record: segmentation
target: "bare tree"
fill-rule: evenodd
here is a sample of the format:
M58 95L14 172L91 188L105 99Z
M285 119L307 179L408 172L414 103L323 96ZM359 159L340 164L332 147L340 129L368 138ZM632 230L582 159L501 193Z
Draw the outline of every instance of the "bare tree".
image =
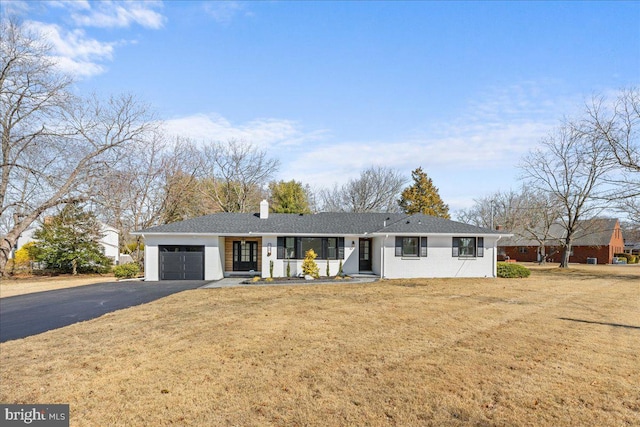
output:
M609 145L616 160L622 167L640 173L640 142L639 138L640 114L640 90L633 88L622 90L610 108L604 97L594 97L586 109L587 115L586 124L588 131L594 132L596 136L603 139Z
M553 133L543 140L540 147L530 152L523 160L520 166L526 186L532 190L545 193L561 207L559 220L562 225L564 235L561 240L563 254L560 267L568 268L571 248L580 220L594 217L602 210L603 205L600 201L607 191L605 177L614 167L608 145L585 129L581 124L566 122Z
M2 124L2 148L0 169L0 223L4 226L0 249L0 274L4 275L9 256L20 235L41 215L50 209L67 203L87 200L95 185L109 167L126 155L126 145L141 139L150 126L146 109L131 96L114 97L104 102L95 97L85 100L76 99L67 90L71 80L57 72L54 64L47 60L48 47L42 44L39 38L26 32L16 22L2 20L0 46L0 120Z
M175 216L179 220L190 216L182 212L190 208L183 208L186 194L196 194L196 178L199 168L198 152L189 141L179 139L170 142L165 139L161 132L150 132L145 141L138 141L130 145L127 156L113 166L109 173L100 180L93 195L101 219L119 230L121 237L120 242L123 247L131 243L141 244L140 236L132 237L129 232L168 222ZM175 178L180 176L184 179Z
M399 212L400 208L397 202L403 187L407 180L399 172L386 168L377 166L368 168L361 173L359 178L350 180L340 187L336 184L332 189L325 189L320 191L319 195L322 201L324 211L335 212Z
M594 97L586 108L587 117L584 126L586 130L607 143L613 156L622 169L621 174L615 176L614 189L608 197L612 202L617 203L619 208L628 214L630 219L634 222L640 224L640 134L640 91L636 88L621 90L613 104L609 102L603 97Z
M545 247L549 240L557 240L558 236L553 235L554 225L560 220L561 214L560 206L555 198L547 192L533 191L523 187L519 192L512 190L505 192L498 192L476 200L472 207L457 213L457 217L460 221L487 228L494 227L501 227L514 234L514 240L535 240L538 244L542 262L546 259Z
M499 191L485 197L474 199L474 205L467 209L456 212L456 216L458 220L463 222L481 227L490 228L498 226L510 231L514 230L519 222L520 218L527 206L524 202L525 198L524 190L520 193L513 190L506 192Z
M260 200L265 196L266 187L272 176L279 169L279 160L268 158L266 151L260 150L250 143L233 139L225 143L219 142L205 146L202 151L204 163L202 189L201 194L219 206L220 210L224 212L248 212L258 209Z

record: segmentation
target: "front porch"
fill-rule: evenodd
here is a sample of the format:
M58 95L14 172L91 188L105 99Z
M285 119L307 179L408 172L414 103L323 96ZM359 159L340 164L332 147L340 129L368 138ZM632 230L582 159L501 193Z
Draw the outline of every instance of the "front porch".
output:
M225 237L224 252L224 277L249 277L261 275L262 257L262 237L231 236Z

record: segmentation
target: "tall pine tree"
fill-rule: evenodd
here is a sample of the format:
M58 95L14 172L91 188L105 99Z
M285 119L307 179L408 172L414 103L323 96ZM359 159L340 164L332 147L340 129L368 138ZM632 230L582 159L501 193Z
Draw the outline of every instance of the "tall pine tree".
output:
M64 273L93 272L103 273L108 271L113 262L103 254L99 241L103 236L100 224L93 213L85 212L75 204L69 204L57 215L48 219L41 228L34 233L35 245L38 250L37 261L46 263L47 268Z
M413 185L405 188L401 194L401 198L398 202L403 212L409 214L420 213L448 219L450 218L448 205L443 202L438 192L438 188L434 186L432 181L424 171L420 167L412 172Z
M294 180L286 181L272 182L269 184L270 196L270 208L273 213L311 213L309 202L309 195L301 183Z

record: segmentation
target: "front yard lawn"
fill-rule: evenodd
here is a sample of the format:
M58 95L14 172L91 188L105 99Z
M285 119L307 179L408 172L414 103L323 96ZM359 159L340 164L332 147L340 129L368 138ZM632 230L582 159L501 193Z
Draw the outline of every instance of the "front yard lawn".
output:
M253 425L393 425L404 426L427 425L636 425L640 419L638 368L640 364L640 326L639 311L640 269L591 266L581 266L565 272L554 267L535 268L528 279L468 279L392 280L366 284L253 287L193 290L29 338L0 344L0 401L6 403L70 403L72 426Z

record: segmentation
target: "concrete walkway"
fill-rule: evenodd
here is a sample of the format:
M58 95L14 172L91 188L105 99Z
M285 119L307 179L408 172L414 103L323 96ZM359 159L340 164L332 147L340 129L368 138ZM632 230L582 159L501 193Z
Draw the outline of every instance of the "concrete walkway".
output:
M224 278L218 281L208 283L199 289L227 288L234 287L276 286L298 286L324 284L343 284L364 283L368 283L376 281L380 279L378 276L368 275L363 275L361 276L357 276L348 281L324 280L322 278L303 282L295 282L289 283L283 282L277 283L271 282L264 282L245 284L241 282L251 279L246 277L230 277Z

